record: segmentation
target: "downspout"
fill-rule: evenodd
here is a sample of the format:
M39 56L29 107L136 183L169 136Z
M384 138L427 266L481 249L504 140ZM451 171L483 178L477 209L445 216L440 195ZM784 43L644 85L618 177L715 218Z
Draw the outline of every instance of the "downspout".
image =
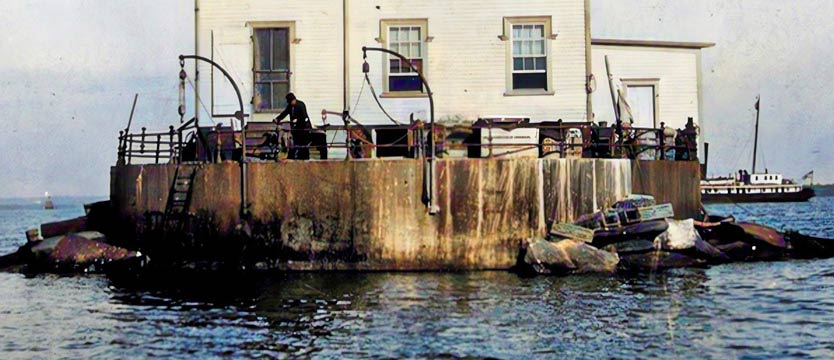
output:
M593 88L592 79L593 75L591 29L591 0L585 0L584 10L585 20L585 59L586 81L586 121L593 122L594 118L592 99Z
M349 65L349 0L343 0L343 115L345 120L347 121L350 110L349 106L350 92Z
M349 0L342 0L343 10L343 81L343 106L342 119L345 127L346 135L345 139L346 151L345 159L351 159L351 153L350 144L351 142L351 132L349 127L350 121L350 115L349 100L350 96L349 69L349 53L348 49L349 43Z
M195 65L194 72L195 75L194 80L194 87L195 101L194 106L195 112L194 116L195 120L195 125L199 127L199 112L200 106L199 83L199 62L195 61ZM199 0L194 0L194 55L200 55L199 48Z

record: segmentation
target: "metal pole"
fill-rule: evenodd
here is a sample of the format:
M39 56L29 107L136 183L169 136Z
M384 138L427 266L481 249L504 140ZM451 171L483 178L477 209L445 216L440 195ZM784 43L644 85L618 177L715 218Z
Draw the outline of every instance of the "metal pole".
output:
M362 49L365 56L368 51L376 51L386 53L397 57L408 65L419 77L426 90L428 96L430 108L430 132L428 140L431 155L427 158L429 163L429 187L427 205L429 213L434 214L439 211L438 207L434 204L435 198L434 194L435 188L435 169L436 165L435 161L436 151L434 140L435 129L434 122L435 112L433 96L431 89L422 72L413 65L410 60L398 53L384 48L364 47Z
M128 134L131 126L136 104L137 104L138 97L138 93L136 93L134 97L133 103L132 105L128 123L126 128L125 129L125 134Z
M199 0L194 0L194 54L199 55L199 10ZM194 117L199 122L200 97L199 84L199 66L196 61L194 71L195 69L194 87L195 101L194 106L195 112Z
M239 88L235 81L225 69L210 59L197 55L179 55L180 62L186 59L193 59L196 61L203 61L208 63L217 68L227 79L233 87L238 98L239 106L239 111L235 113L235 117L241 122L241 144L242 152L240 162L240 180L241 186L240 190L241 202L241 210L240 208L241 217L244 218L248 216L247 194L246 167L247 169L246 160L246 139L245 118L244 107L241 93Z
M606 70L609 86L610 94L612 102L612 106L614 107L615 120L619 121L620 117L619 110L617 104L613 82L613 77L611 73L608 55L605 55L605 62Z
M350 87L349 74L349 55L348 51L349 45L349 30L348 32L349 24L348 25L349 17L349 0L343 0L343 108L345 117L349 116L350 107L349 106Z
M584 8L585 22L585 36L586 86L586 121L593 122L594 118L592 98L593 96L591 80L593 75L592 60L591 22L591 0L585 0Z
M756 165L757 151L758 135L759 125L760 103L760 94L757 98L756 107L755 105L756 111L755 136L754 138L753 159L752 170L752 174L756 174Z

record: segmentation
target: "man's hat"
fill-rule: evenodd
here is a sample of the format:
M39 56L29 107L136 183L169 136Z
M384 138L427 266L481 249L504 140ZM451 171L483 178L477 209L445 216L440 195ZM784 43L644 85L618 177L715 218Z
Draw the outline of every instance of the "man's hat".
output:
M288 93L286 96L286 98L287 102L291 102L291 101L296 99L296 96L292 93Z

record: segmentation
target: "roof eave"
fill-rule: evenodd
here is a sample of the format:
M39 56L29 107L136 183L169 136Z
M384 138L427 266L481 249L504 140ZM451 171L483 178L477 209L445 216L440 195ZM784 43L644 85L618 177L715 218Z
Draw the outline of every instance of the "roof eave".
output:
M641 47L667 48L688 49L694 49L698 50L708 48L715 46L715 43L701 42L688 42L666 41L644 40L609 39L601 39L595 38L591 40L592 45L628 46Z

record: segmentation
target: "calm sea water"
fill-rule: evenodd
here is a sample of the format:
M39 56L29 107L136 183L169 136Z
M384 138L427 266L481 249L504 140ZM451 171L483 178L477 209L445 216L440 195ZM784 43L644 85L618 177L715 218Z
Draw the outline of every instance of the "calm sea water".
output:
M64 277L52 275L26 276L0 272L0 353L2 358L116 358L158 356L168 358L289 357L354 358L360 357L411 358L463 357L530 358L834 358L834 259L828 260L723 265L705 269L686 269L634 277L607 278L591 276L521 278L506 272L391 274L298 274L251 278L203 278L167 275L164 280L125 283L96 275ZM823 236L834 237L833 198L818 198L807 204L774 204L711 206L711 210ZM82 214L81 203L58 203L59 209L49 213L26 201L0 201L0 252L7 253L24 241L23 231L41 222Z

